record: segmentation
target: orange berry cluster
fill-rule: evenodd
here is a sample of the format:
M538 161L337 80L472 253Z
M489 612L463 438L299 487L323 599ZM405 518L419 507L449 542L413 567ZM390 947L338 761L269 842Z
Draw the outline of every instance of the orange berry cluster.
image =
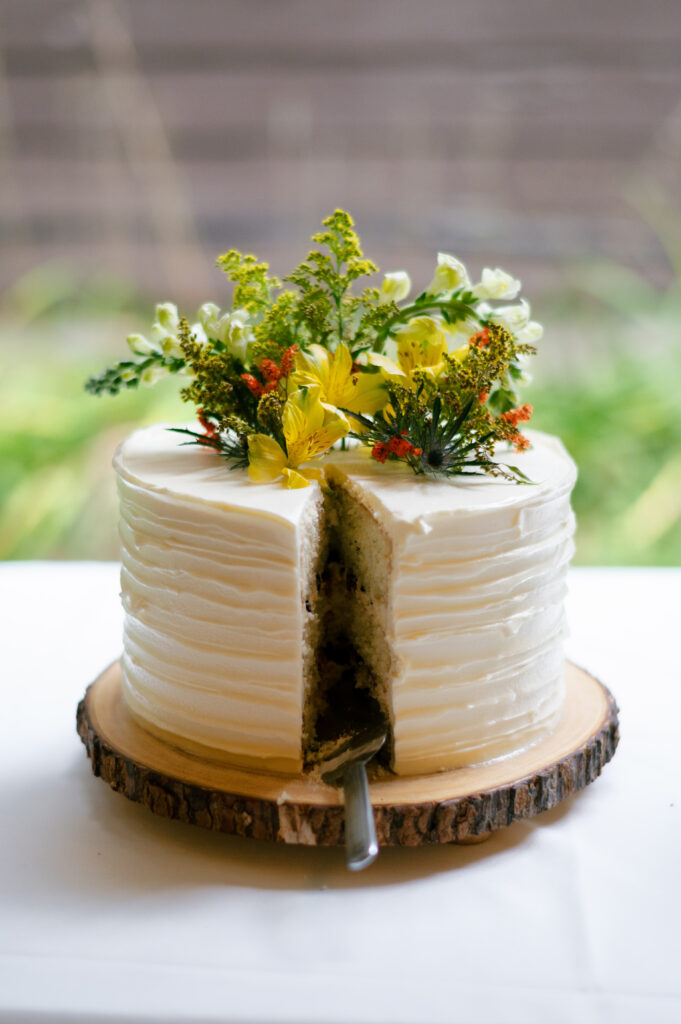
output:
M533 412L533 406L527 403L519 407L512 409L502 414L500 419L516 428L519 422L529 421Z
M407 431L403 430L400 435L392 438L387 442L380 442L374 445L371 453L373 458L380 463L385 463L392 453L399 458L405 457L411 454L417 456L422 455L422 449L414 446L405 436Z
M294 366L296 353L298 349L298 345L293 345L286 349L282 357L279 367L272 359L266 358L261 361L258 367L264 382L258 381L252 374L246 373L240 375L246 386L255 397L259 397L276 389L280 380L287 378L290 374Z

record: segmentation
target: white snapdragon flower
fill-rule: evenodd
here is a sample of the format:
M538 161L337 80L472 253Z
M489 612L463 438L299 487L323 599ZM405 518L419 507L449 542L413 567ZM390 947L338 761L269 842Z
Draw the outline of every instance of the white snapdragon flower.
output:
M432 295L451 292L462 287L469 288L471 284L467 269L464 264L453 256L445 253L437 253L437 266L433 279L427 289L427 294Z
M239 309L220 315L219 307L213 303L205 303L199 311L199 321L207 337L221 342L227 346L232 355L239 359L245 364L247 360L248 347L255 339L250 323L250 318L247 310Z
M408 274L404 271L391 272L386 274L382 283L379 303L384 303L393 302L398 303L406 297L411 289L411 280Z
M228 321L228 314L221 318L219 308L215 303L207 302L202 305L198 312L198 318L207 337L217 340L226 340L222 336L225 332L226 324Z
M134 333L127 336L126 341L133 354L137 356L145 356L153 354L160 354L160 350L158 346L154 344L144 336L138 333Z
M207 336L202 324L199 322L195 322L191 327L191 333L198 344L205 345L207 341Z
M521 342L536 342L543 336L543 326L537 322L530 320L530 305L524 298L518 305L498 307L494 309L486 306L484 314L482 312L482 304L479 308L480 312L509 331Z
M151 386L168 373L167 368L161 365L153 365L143 370L139 377L140 383L146 386Z
M151 338L166 357L177 358L183 356L178 342L179 314L176 304L167 302L156 305L156 318L151 329Z
M524 342L532 344L538 341L542 338L544 331L543 326L538 322L534 321L530 321L525 327L516 332L516 337L519 342Z
M499 268L493 269L484 267L481 280L472 290L475 297L482 300L515 299L519 293L521 286L521 282Z
M231 353L243 363L247 362L248 349L251 343L255 341L255 337L249 323L249 315L247 311L242 309L236 309L230 316L229 334L227 343Z

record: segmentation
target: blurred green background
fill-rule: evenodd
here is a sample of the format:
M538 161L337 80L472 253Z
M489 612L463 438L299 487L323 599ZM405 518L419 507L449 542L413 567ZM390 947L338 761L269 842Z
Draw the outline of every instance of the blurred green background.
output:
M520 278L545 331L527 399L536 407L532 425L560 435L580 466L574 501L579 523L577 561L586 564L681 564L681 175L681 7L658 0L643 8L623 0L617 20L600 0L561 7L532 0L440 2L235 2L160 0L27 0L0 10L0 357L0 558L117 558L116 513L111 457L116 444L140 423L191 418L172 381L113 399L85 396L83 379L124 355L125 334L150 327L154 302L174 298L189 316L208 298L225 306L229 292L212 263L217 253L233 246L257 253L282 274L299 260L320 218L339 205L353 212L367 252L384 270L407 269L417 285L428 283L437 250L456 253L477 277L483 265L500 265Z

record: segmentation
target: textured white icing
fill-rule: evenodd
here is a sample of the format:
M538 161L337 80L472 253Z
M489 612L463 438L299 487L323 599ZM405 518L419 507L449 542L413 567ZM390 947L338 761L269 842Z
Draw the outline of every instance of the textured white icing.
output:
M562 707L565 574L573 549L574 520L569 501L577 470L558 440L530 431L533 449L521 455L498 454L499 461L517 462L534 483L528 486L482 476L448 481L412 477L398 463L376 470L362 450L337 456L333 472L371 511L393 542L387 636L392 649L391 692L395 771L401 774L430 772L499 757L537 740L556 726Z
M557 440L529 431L533 450L512 458L535 483L531 487L486 478L422 479L401 465L378 466L363 450L335 453L323 463L372 513L393 544L388 616L393 662L391 688L395 770L403 774L432 771L500 756L538 739L555 725L562 705L564 579L572 548L574 522L569 503L576 468ZM158 426L134 433L115 455L121 501L122 589L126 614L123 667L125 700L151 728L241 758L261 760L276 768L298 770L301 764L303 606L300 569L306 526L322 498L317 483L300 490L250 483L245 472L232 471L214 453L182 445L183 437Z

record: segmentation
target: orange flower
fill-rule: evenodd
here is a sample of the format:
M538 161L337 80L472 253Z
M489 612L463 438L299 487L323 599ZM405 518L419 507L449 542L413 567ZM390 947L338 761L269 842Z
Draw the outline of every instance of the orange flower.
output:
M219 432L215 425L205 417L203 408L198 408L197 413L198 419L205 432L206 436L212 439L217 437Z
M413 450L413 445L404 437L392 437L388 443L388 447L391 453L395 454L398 458L408 456Z
M481 404L484 404L487 400L489 396L489 392L485 391L481 391L478 396L478 399Z
M474 335L469 340L469 345L481 348L488 346L490 343L490 337L489 328L485 327Z
M269 382L278 382L282 375L282 372L279 366L271 359L265 358L260 362L259 369L264 379Z
M508 411L502 414L500 418L507 423L515 427L520 422L529 421L533 412L533 406L527 403L519 407Z
M287 378L293 370L295 363L295 357L298 350L298 345L294 344L285 350L281 362L281 377Z
M256 397L260 397L264 393L265 388L253 375L246 373L240 375L245 384L251 393Z
M371 454L374 459L382 464L386 462L390 454L390 450L387 443L380 442L375 444L372 450Z
M513 446L517 452L521 452L526 450L530 448L530 443L529 439L522 434L518 433L512 440Z

